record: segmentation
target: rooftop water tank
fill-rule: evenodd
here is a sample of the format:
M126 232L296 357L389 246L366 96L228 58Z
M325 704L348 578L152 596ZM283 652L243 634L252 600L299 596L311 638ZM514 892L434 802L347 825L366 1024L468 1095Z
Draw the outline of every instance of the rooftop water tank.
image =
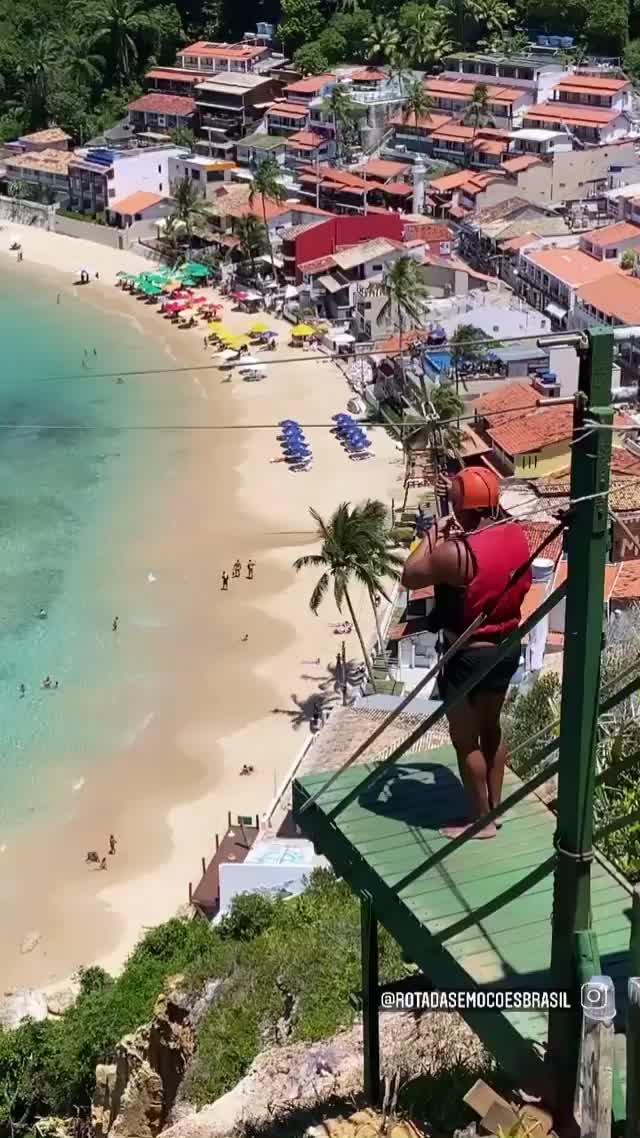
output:
M532 575L533 581L543 583L549 581L553 574L555 566L554 561L548 558L540 557L534 560L532 564Z
M538 35L537 40L538 46L545 47L549 47L549 40L547 36L543 35Z
M561 43L561 37L557 36L549 36L549 45L554 48L560 47Z
M561 45L563 49L569 49L573 47L574 41L574 37L570 36L562 36L561 39Z

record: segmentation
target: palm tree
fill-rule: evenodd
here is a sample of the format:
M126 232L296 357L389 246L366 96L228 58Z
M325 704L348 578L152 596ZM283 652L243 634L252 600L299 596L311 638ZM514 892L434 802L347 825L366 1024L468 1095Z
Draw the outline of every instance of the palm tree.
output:
M239 239L241 252L251 263L253 280L257 282L258 276L256 266L256 258L264 253L268 248L268 237L266 228L260 220L252 214L236 219L233 225L234 234Z
M489 111L488 94L487 84L481 83L474 87L472 95L472 99L464 115L463 120L465 124L473 123L473 132L471 144L472 148L474 144L476 135L479 128L488 125L495 126L495 123Z
M386 295L386 300L380 311L380 319L396 310L399 335L399 348L402 372L404 377L403 335L404 331L404 320L407 315L417 326L421 323L426 313L428 290L421 276L417 262L407 255L403 255L388 269L383 282L383 289Z
M403 121L407 122L412 115L416 131L419 124L419 120L425 118L429 121L434 105L434 101L425 88L421 80L413 79L405 92L405 102L402 113Z
M345 134L358 117L366 112L365 108L355 103L344 86L339 83L336 83L323 103L322 110L332 116L335 134L337 157L341 157L342 145Z
M173 263L177 263L184 236L186 229L184 221L178 217L176 212L167 217L162 227L160 241L164 256L170 258Z
M459 418L465 408L463 400L451 383L437 383L430 388L428 397L433 412L437 417L437 429L444 450L454 454L460 443ZM457 424L452 423L456 418Z
M399 579L399 569L403 564L403 559L392 551L387 509L381 501L369 499L361 507L355 508L359 511L365 525L377 539L377 547L372 551L371 562L371 579L367 586L374 617L380 654L384 654L384 641L380 624L378 607L376 603L376 597L379 592L390 602L390 598L381 583L387 578L395 581Z
M451 51L453 46L438 11L430 8L423 8L410 4L406 9L407 13L401 21L401 32L404 49L409 64L414 68L429 67L438 62Z
M384 591L384 577L397 575L396 565L402 560L389 549L382 518L386 521L386 511L383 504L369 500L359 507L351 508L349 502L339 505L327 523L313 508L309 511L317 525L322 545L320 553L301 557L293 563L296 571L309 567L321 567L322 573L312 592L309 603L311 610L316 614L332 583L335 602L340 613L345 602L358 637L363 657L371 683L375 687L371 664L349 591L352 581L358 582L366 588L375 610L375 594Z
M103 0L102 6L98 8L95 19L97 24L93 36L93 44L108 47L110 61L114 67L117 78L122 83L130 79L135 64L138 58L138 39L141 33L149 30L151 26L147 10L148 6L145 0Z
M365 39L365 45L368 58L374 61L391 59L400 47L400 33L397 27L386 16L377 16L371 23L369 32Z
M25 93L25 102L27 106L30 126L36 127L45 125L48 121L50 83L51 77L59 64L59 47L50 32L46 31L38 34L30 45L25 55L24 61L19 68L19 74L24 83Z
M185 176L172 187L172 195L175 205L175 217L177 221L183 222L187 235L190 251L194 223L207 217L203 200L195 184L189 177Z
M256 193L260 195L262 207L263 219L268 244L268 248L274 280L277 278L272 246L267 223L266 208L266 202L267 198L278 203L284 201L286 194L280 180L281 172L277 162L273 157L269 156L263 160L254 173L249 194L249 204L252 209Z

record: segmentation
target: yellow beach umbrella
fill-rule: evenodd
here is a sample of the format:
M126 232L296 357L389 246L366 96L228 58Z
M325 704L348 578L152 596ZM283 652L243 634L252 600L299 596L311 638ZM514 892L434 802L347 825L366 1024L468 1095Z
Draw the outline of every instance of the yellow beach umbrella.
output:
M410 546L410 553L414 552L421 544L423 538L416 537L412 542Z
M249 343L248 337L243 335L236 336L231 336L225 339L226 344L231 347L237 348L245 346Z
M210 331L220 337L225 335L229 335L233 334L229 329L225 328L221 323L213 322L209 322L208 327Z
M268 324L262 321L258 321L251 325L249 331L256 334L266 332L270 330Z
M292 330L292 335L297 336L307 336L315 334L315 328L308 324L301 323L294 326Z

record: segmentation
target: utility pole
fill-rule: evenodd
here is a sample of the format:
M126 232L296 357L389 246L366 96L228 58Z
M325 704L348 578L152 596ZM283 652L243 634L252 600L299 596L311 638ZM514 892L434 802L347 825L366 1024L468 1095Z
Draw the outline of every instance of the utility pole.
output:
M576 397L571 472L571 500L584 499L572 507L567 541L568 563L559 758L557 822L551 957L551 988L571 990L573 1010L549 1013L548 1062L556 1093L556 1126L571 1119L573 1112L581 1031L581 1013L577 975L577 932L591 928L590 874L592 857L593 811L597 717L603 639L604 585L608 537L608 496L612 439L610 430L583 430L585 418L612 426L611 384L614 340L611 331L595 329L588 333L589 345L580 362L579 389Z

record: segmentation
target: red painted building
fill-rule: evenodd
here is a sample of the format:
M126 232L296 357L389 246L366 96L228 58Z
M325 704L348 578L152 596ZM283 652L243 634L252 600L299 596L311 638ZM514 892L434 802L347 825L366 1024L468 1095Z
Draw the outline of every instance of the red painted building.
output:
M282 233L282 253L286 278L300 283L303 277L299 270L300 265L332 254L345 247L355 245L363 241L383 237L402 242L405 223L401 215L389 212L376 213L364 215L337 215L320 222L290 227Z

